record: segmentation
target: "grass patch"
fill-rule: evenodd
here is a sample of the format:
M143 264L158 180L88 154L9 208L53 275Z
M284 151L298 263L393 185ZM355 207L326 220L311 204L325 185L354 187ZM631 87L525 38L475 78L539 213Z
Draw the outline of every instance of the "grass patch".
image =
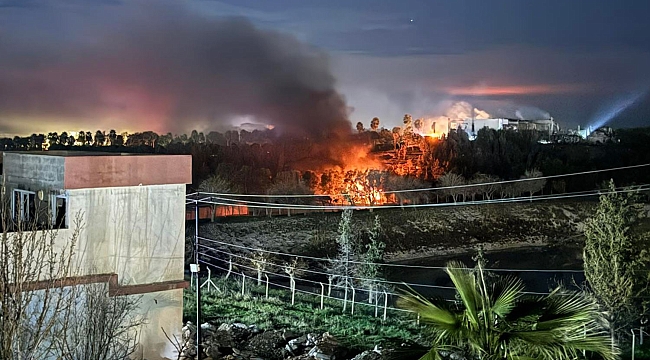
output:
M265 298L264 287L251 285L243 297L237 281L220 279L216 282L221 292L202 293L202 322L228 323L239 322L249 325L254 324L261 329L268 330L290 329L302 333L317 333L328 332L334 336L345 346L358 351L369 349L378 344L385 347L398 346L405 342L429 344L427 329L417 325L414 316L389 309L386 321L382 320L383 309L379 308L379 317L374 317L375 308L366 304L355 304L355 315L350 315L350 303L345 314L342 310L342 301L330 299L324 300L324 309L320 310L320 296L296 293L295 306L290 304L290 292L286 290L270 289L268 299ZM195 321L195 295L190 289L184 292L184 319L191 321Z

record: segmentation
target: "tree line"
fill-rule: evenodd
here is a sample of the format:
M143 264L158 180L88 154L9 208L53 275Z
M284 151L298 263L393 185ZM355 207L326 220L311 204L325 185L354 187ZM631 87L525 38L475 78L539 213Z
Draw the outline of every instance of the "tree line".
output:
M418 135L407 125L395 133L379 127L378 119L373 119L369 131L359 125L357 134L350 135L348 143L371 148L371 153L381 157L386 153L393 152L401 165L386 165L386 170L396 175L407 175L413 185L425 187L446 184L471 183L489 180L511 180L540 175L554 175L646 163L650 162L650 128L617 130L618 143L600 145L580 144L543 144L539 142L541 134L534 131L480 129L472 142L465 132L452 130L440 139L425 138ZM271 185L288 172L300 172L299 176L291 175L295 182L291 187L315 185L314 170L307 164L323 158L323 146L310 139L283 135L274 130L211 132L207 134L194 130L189 134L158 134L152 131L127 134L111 130L107 133L98 130L94 133L81 130L73 136L66 132L0 139L0 150L58 150L81 149L88 151L145 153L190 154L193 159L193 188L215 173L226 179L234 190L246 193L267 193ZM594 174L550 180L534 192L559 193L594 189L611 177L623 186L650 182L650 172L645 168L612 173ZM461 198L511 197L514 192L530 193L529 189L511 188L480 194L448 194L449 197ZM331 162L312 166L335 168L337 164ZM414 153L406 153L406 147L417 149ZM398 152L404 152L407 158L402 157ZM321 184L325 174L321 172Z

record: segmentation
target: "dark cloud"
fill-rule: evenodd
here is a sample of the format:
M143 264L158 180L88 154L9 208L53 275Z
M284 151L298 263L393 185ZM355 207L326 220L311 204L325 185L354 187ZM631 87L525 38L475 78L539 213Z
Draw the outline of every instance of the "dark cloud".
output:
M322 52L286 34L259 29L243 18L218 20L189 11L186 6L170 2L138 2L127 5L116 5L70 6L19 9L0 14L0 54L0 129L14 128L19 118L49 121L83 120L82 128L88 128L90 121L99 128L116 127L162 131L186 131L194 127L210 128L239 116L248 116L290 132L318 137L330 131L350 131L345 101L335 89L335 80L330 71L327 56Z

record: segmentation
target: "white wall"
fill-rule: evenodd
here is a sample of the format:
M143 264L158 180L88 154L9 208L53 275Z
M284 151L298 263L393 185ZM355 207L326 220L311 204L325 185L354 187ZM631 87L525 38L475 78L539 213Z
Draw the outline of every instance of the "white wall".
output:
M68 212L70 228L58 231L57 248L68 244L75 228L74 221L79 213L82 224L76 248L75 260L79 267L77 275L108 273L117 273L120 285L136 285L184 279L185 205L185 184L68 190ZM175 334L178 338L182 324L182 289L138 295L141 303L140 311L148 319L142 330L140 339L142 346L139 353L149 360L176 358L160 327L170 335Z

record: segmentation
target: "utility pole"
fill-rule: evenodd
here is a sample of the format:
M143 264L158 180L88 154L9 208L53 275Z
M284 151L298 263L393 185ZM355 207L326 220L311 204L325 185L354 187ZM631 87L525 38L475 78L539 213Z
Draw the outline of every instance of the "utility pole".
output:
M195 273L195 285L196 307L196 343L197 359L201 359L201 348L200 344L201 338L201 302L200 279L199 254L199 210L198 201L199 193L197 193L195 201L195 256L194 267L190 270Z

